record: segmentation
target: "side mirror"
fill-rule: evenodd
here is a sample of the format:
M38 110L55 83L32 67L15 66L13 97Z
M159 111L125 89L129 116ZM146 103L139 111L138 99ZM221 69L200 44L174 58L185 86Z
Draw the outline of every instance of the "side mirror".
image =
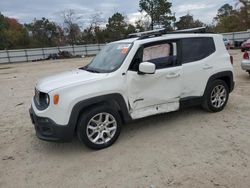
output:
M156 68L155 64L148 62L142 62L141 64L140 62L139 69L139 74L154 74L156 69Z

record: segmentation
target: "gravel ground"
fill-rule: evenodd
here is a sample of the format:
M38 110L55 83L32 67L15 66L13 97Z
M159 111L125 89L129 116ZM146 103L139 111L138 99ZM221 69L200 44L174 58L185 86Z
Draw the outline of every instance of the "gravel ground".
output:
M242 55L239 51L230 51L235 61L236 87L230 98L228 105L223 112L214 114L205 112L198 107L187 109L177 112L147 118L125 125L119 139L112 147L99 151L93 151L87 148L76 139L72 142L62 144L45 142L37 139L29 117L28 111L34 91L34 84L41 77L76 68L87 62L91 59L79 59L0 65L0 187L92 187L101 187L105 188L116 187L140 188L179 187L212 187L221 188L225 187L246 188L250 187L250 76L239 68Z

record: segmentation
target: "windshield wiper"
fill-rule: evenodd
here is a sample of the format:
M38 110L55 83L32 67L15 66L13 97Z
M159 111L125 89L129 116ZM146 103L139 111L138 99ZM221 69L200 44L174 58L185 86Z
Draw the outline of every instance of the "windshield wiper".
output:
M91 69L84 69L86 70L93 73L101 73L99 71Z
M100 73L100 72L94 69L92 69L87 67L83 67L79 69L85 70L89 72L96 73Z

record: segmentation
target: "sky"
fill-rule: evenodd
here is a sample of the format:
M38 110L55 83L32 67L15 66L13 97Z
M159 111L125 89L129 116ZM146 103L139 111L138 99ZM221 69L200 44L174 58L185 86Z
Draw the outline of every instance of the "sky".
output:
M18 19L19 22L24 23L28 23L33 22L34 18L39 19L45 17L51 20L62 24L62 17L60 16L62 11L70 9L74 10L77 14L81 15L80 21L82 25L87 25L89 18L98 12L101 13L101 18L106 19L115 13L115 12L119 12L127 15L127 19L132 23L139 18L144 16L139 13L139 0L73 0L0 0L0 11L3 15L14 18ZM238 0L169 0L173 5L171 9L173 14L174 12L178 20L180 16L187 15L185 14L189 13L193 15L195 19L199 19L203 22L209 24L215 16L219 8L226 3L228 3L234 6Z

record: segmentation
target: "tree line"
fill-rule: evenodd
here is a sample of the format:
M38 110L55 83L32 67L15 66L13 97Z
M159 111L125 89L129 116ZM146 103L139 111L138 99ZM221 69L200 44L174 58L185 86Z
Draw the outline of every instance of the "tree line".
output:
M248 0L239 0L234 6L234 8L232 5L228 4L223 5L218 11L217 15L214 19L214 31L219 32L229 32L244 31L250 29L250 1Z
M96 13L90 16L88 26L83 29L81 24L79 24L81 17L73 10L66 10L61 12L60 16L63 20L63 24L59 24L46 18L36 19L32 23L21 24L15 19L5 16L0 13L0 50L7 49L46 47L95 43L104 43L125 38L131 33L144 31L163 27L169 30L185 29L203 26L207 26L212 32L230 32L246 30L250 28L250 0L240 0L233 6L229 4L225 4L218 10L217 14L214 18L212 24L207 25L199 20L194 19L192 14L188 13L177 20L174 13L171 11L172 5L168 0L139 0L139 10L144 13L142 18L138 19L134 24L129 23L127 16L121 13L117 12L106 20L102 17L101 13Z

